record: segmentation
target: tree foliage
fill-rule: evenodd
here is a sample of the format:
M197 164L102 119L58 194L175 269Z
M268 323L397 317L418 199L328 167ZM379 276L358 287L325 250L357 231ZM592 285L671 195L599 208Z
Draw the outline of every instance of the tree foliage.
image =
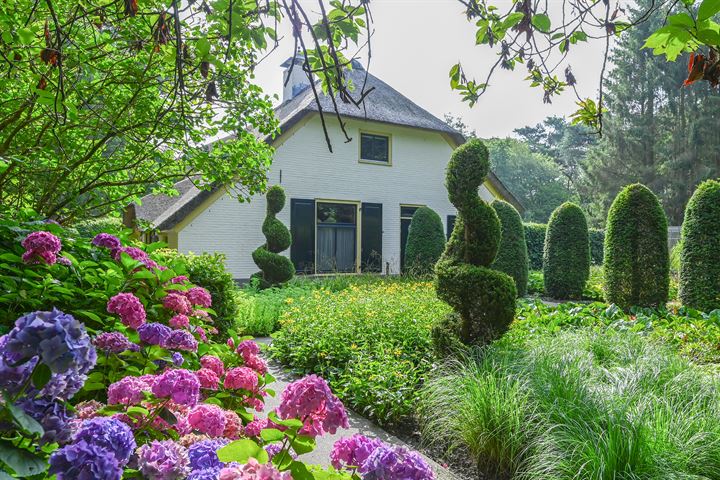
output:
M580 299L584 288L589 277L590 261L590 253L587 221L581 208L573 203L567 202L556 209L551 216L547 227L543 263L544 284L546 293L553 298L564 299Z
M491 266L494 269L510 275L514 279L518 297L526 295L529 269L528 253L525 236L525 229L520 216L516 209L508 203L500 200L495 200L491 204L499 218L501 225L501 240L497 255Z
M292 242L291 232L276 216L284 207L286 199L283 188L276 184L268 189L266 196L267 202L267 214L262 226L262 231L266 238L266 243L256 249L252 254L252 258L261 271L253 275L259 282L259 287L263 289L275 286L279 286L289 281L294 276L295 268L291 260L287 257L279 254L289 248Z
M409 228L405 251L404 265L407 272L418 275L426 275L432 273L435 265L443 252L445 244L445 236L442 221L438 214L428 207L419 207L413 215Z

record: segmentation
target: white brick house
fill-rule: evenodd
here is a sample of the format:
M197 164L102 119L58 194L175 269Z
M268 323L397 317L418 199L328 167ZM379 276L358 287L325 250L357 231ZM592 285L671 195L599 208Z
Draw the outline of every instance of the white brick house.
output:
M394 274L400 272L405 237L412 213L420 205L428 206L440 214L448 234L457 213L448 200L444 182L445 168L453 149L464 141L461 135L374 76L369 75L368 86L376 88L366 97L364 109L338 102L352 142L334 141L332 154L326 145L317 106L307 80L300 68L295 68L286 88L284 101L276 110L282 133L270 143L277 149L268 175L269 185L282 185L288 201L277 217L290 228L293 235L293 245L287 252L299 272L314 274L369 271ZM148 196L134 209L136 217L152 222L170 246L182 252L223 252L227 257L227 269L238 279L246 279L257 270L250 253L265 241L261 228L266 209L265 196L256 196L248 203L240 203L220 188L202 192L186 180L178 184L179 197ZM478 193L484 199L502 198L521 208L517 201L492 173ZM332 139L342 138L338 123L332 115L325 116ZM359 84L365 74L355 65L355 83ZM332 111L329 98L322 98L321 103L325 112Z

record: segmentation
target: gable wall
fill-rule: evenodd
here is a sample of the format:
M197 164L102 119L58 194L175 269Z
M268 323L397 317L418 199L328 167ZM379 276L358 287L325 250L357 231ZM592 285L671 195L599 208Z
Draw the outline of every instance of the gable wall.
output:
M319 116L313 115L282 136L276 144L276 153L268 176L270 185L279 184L286 190L287 204L277 217L290 227L290 198L357 201L383 204L383 270L386 262L390 263L390 273L400 273L400 204L428 205L439 214L446 229L446 216L455 214L455 208L449 203L444 185L444 171L453 149L441 134L409 128L348 119L347 128L353 141L345 144L336 121L328 119L334 152L329 152L323 135ZM237 278L247 278L258 269L252 261L251 252L265 241L260 229L265 215L265 197L255 196L251 202L242 204L225 193L187 223L178 227L178 249L183 252L224 252L227 256L227 268ZM392 136L392 166L359 163L359 133L360 129ZM487 201L494 197L484 185L480 187L480 196Z

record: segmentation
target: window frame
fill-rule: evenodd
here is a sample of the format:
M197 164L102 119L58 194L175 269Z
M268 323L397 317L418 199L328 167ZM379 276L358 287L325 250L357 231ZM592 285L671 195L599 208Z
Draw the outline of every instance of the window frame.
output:
M314 229L315 233L314 260L314 275L321 276L354 275L360 273L361 245L360 241L362 233L361 224L361 201L355 200L343 200L323 198L315 198L315 204ZM344 272L330 272L326 273L318 270L318 257L317 253L318 235L318 204L347 204L355 206L355 248L354 271Z
M358 151L358 155L359 163L387 166L392 166L392 135L388 133L384 132L373 131L360 129L359 132ZM363 159L362 154L362 139L363 135L368 135L379 136L387 138L388 150L388 160L386 161L366 159Z

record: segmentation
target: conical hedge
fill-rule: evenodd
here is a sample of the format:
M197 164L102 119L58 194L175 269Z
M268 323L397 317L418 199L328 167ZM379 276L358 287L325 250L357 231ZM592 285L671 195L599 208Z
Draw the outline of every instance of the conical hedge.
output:
M518 296L522 297L526 294L528 281L529 269L528 251L525 236L525 229L520 215L512 205L502 200L495 200L491 204L499 218L501 225L501 240L498 252L492 265L493 269L506 273L514 279Z
M406 272L415 275L427 275L433 272L436 263L443 252L445 245L445 237L441 218L435 211L428 207L419 207L413 216L410 224L406 243L404 264Z
M280 285L290 280L294 276L295 268L289 257L278 254L290 247L292 241L290 232L287 228L276 216L283 208L285 204L285 194L283 188L277 185L270 188L266 194L267 204L267 214L262 226L262 231L266 238L266 243L256 249L252 254L254 262L262 270L252 276L258 279L260 288L267 288Z
M590 260L589 234L586 218L580 207L570 202L566 202L557 208L552 214L547 229L543 261L543 267L545 291L549 296L559 299L580 299L589 276Z

